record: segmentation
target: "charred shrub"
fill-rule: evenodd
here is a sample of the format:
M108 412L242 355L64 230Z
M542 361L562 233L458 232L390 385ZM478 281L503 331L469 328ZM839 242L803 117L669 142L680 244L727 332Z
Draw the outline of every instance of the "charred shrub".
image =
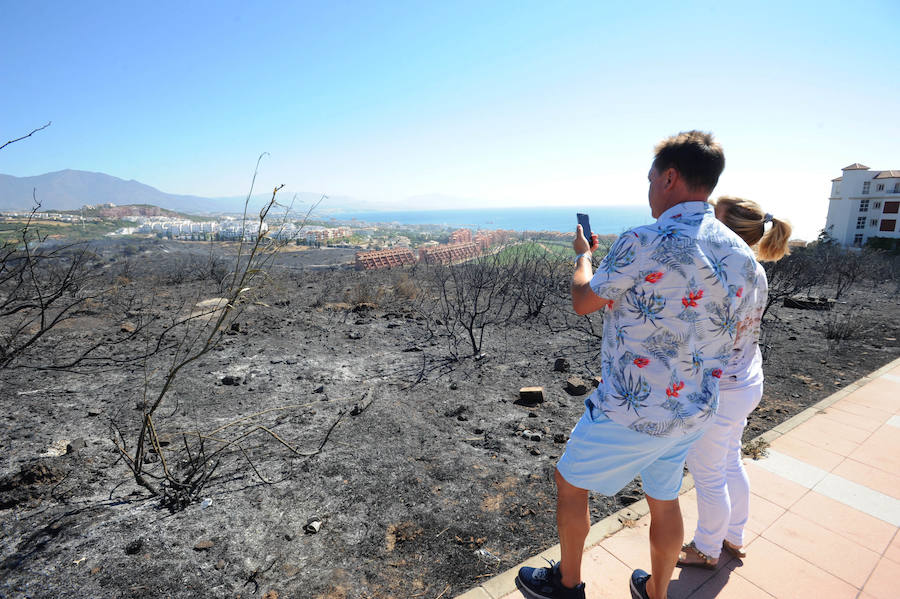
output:
M835 310L827 314L824 319L821 328L827 340L834 341L840 341L857 338L868 332L872 327L865 319L849 311L839 311Z
M413 279L406 273L402 273L394 282L392 287L392 291L395 299L409 301L415 300L419 294L419 287Z
M380 304L385 293L385 289L374 281L366 278L356 282L345 290L344 301L354 306L365 304L378 305Z

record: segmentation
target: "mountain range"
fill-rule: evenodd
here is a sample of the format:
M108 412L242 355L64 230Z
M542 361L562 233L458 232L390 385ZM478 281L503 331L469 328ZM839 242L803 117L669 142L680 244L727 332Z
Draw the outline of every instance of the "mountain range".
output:
M241 213L244 208L245 196L209 198L190 195L170 194L135 180L125 180L103 173L67 169L35 176L22 177L0 174L0 210L19 211L32 209L35 199L41 203L41 210L75 210L84 205L111 203L119 205L138 204L147 204L181 212L198 214ZM372 203L343 196L329 196L327 203L318 212L364 211L377 209ZM279 197L282 204L294 198L294 212L305 212L305 208L321 198L321 193L302 192ZM258 210L271 196L256 195L251 198L250 209Z

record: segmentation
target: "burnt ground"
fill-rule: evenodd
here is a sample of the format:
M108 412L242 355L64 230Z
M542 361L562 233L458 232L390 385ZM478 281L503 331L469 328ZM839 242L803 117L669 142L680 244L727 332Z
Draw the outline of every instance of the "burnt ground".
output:
M221 346L182 372L160 412L156 426L176 442L184 431L209 432L250 416L212 436L234 431L250 432L238 449L227 453L198 501L174 513L137 485L113 443L113 423L129 436L140 420L145 371L135 365L80 374L21 368L6 373L0 389L0 597L261 597L274 590L278 597L449 597L556 543L552 471L568 433L582 412L584 397L566 392L567 378L577 376L588 382L600 370L594 360L599 343L582 321L564 314L488 327L481 359L448 360L447 339L434 334L408 284L417 273L358 273L337 265L352 259L352 251L299 251L283 257L261 302L248 308ZM900 312L894 286L865 284L850 291L832 313L774 307L765 334L767 382L763 402L750 419L746 437L751 438L900 355ZM147 243L132 253L128 287L153 298L155 311L177 310L185 298L215 297L215 284L177 276L186 255L202 255L195 244ZM114 339L121 324L119 316L96 309L66 323L53 337L53 347L78 347L104 334ZM592 520L601 518L641 498L640 485L633 483L615 497L591 496ZM826 340L822 326L837 313L868 324L852 338L835 344ZM544 386L547 401L533 407L516 402L522 386ZM98 251L116 264L122 248L111 243ZM180 458L174 442L164 453L172 465ZM554 371L556 358L568 359L569 372ZM315 534L304 530L312 520L322 523Z

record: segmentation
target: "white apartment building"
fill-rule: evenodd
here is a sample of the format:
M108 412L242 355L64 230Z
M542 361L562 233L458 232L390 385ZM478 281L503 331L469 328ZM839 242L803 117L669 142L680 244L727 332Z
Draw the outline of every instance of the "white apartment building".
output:
M871 237L900 238L900 228L897 223L900 218L900 170L873 171L863 164L855 163L842 169L843 173L840 177L833 179L826 224L826 230L840 245L860 247Z

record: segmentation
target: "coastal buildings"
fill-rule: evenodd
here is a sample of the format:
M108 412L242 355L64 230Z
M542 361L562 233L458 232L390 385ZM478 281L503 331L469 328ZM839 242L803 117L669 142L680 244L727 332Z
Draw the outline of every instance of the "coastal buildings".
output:
M426 264L452 264L469 260L485 253L490 247L502 244L515 237L515 232L502 230L490 231L479 231L474 234L469 229L457 229L449 235L449 244L440 244L433 242L425 242L418 246L418 258L406 247L357 253L355 263L357 270L370 270L403 266L418 262Z
M348 227L338 227L332 228L317 226L306 226L303 229L307 243L326 243L340 239L345 239L350 237L354 232ZM299 233L299 229L296 231Z
M419 248L418 261L427 264L450 264L477 257L481 252L479 246L474 242L426 245ZM385 268L391 268L415 264L417 260L415 254L408 248L400 248L362 252L356 253L355 266L357 270L373 270Z
M900 170L873 171L867 166L858 163L854 163L842 169L843 175L833 179L826 224L826 230L830 236L843 246L861 247L870 239L876 237L895 239L900 238L900 228L897 223L900 218Z
M479 246L474 242L467 242L465 243L457 243L445 244L429 247L423 247L419 249L419 260L424 263L429 264L449 264L462 261L476 257L481 253Z
M364 252L357 252L355 259L355 268L358 270L375 270L415 264L416 260L415 256L409 248L397 248L393 249Z
M457 229L450 234L450 244L468 243L473 241L472 236L472 232L467 229Z

